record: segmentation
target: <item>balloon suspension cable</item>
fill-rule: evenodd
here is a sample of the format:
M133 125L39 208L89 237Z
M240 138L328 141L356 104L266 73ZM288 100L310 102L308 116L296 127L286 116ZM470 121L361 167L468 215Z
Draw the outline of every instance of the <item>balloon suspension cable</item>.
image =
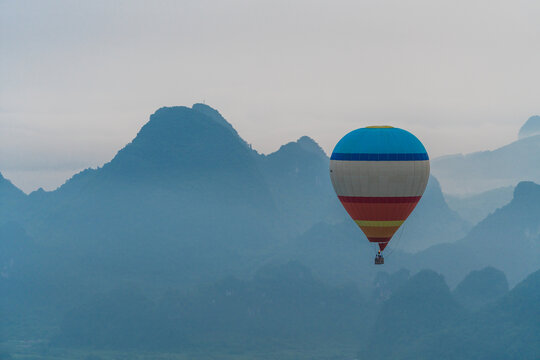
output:
M395 244L390 249L389 253L384 256L388 257L397 249L399 244L402 237L405 226L405 224L404 223L399 231L398 239L397 237Z

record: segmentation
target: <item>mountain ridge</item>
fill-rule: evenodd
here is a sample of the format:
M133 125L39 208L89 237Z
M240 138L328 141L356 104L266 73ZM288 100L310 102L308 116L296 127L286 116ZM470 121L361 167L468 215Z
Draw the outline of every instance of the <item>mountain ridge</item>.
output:
M534 165L540 163L540 135L533 135L515 141L494 150L477 152L469 154L462 154L448 155L433 159L431 169L432 173L437 177L448 194L473 194L497 188L508 186L514 186L521 181L531 181L540 182L540 167Z
M519 183L514 190L514 196L508 204L496 210L473 227L463 239L451 244L436 245L414 255L415 261L446 275L447 281L451 284L455 284L469 272L488 266L493 266L501 270L506 274L509 283L513 285L522 280L529 274L537 270L540 266L540 185L528 181ZM414 269L419 267L412 263L409 268Z
M519 139L534 135L540 134L540 116L536 115L530 117L520 129L518 135Z

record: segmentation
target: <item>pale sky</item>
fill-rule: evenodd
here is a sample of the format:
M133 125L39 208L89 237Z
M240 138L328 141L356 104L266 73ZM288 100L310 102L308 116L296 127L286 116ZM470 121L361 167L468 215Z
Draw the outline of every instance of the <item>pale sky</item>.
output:
M219 111L258 152L271 153L285 143L308 134L330 154L335 143L348 131L371 124L386 124L404 128L414 133L424 143L431 157L496 148L516 140L519 128L531 115L540 114L540 1L452 1L418 0L328 1L252 1L200 0L170 1L0 1L0 172L27 193L38 188L54 189L83 168L101 166L134 137L151 113L162 106L187 105L204 101Z

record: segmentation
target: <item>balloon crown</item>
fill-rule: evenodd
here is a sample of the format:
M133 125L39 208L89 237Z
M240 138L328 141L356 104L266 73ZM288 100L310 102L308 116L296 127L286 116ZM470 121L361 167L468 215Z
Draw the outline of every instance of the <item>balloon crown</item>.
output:
M380 126L368 126L365 128L393 128L393 126L382 125Z

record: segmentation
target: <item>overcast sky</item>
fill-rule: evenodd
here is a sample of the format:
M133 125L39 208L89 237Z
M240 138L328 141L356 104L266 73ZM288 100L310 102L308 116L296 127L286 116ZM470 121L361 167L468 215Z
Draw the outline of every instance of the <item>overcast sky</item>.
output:
M432 158L440 155L493 149L515 140L520 126L532 115L540 113L540 1L433 1L358 1L246 1L204 0L168 1L0 1L0 172L27 192L37 188L54 189L80 169L102 165L133 138L152 112L161 106L186 105L204 101L220 111L255 149L263 153L273 152L281 145L307 134L318 141L328 154L346 131L372 124L387 124L407 129L421 138Z

